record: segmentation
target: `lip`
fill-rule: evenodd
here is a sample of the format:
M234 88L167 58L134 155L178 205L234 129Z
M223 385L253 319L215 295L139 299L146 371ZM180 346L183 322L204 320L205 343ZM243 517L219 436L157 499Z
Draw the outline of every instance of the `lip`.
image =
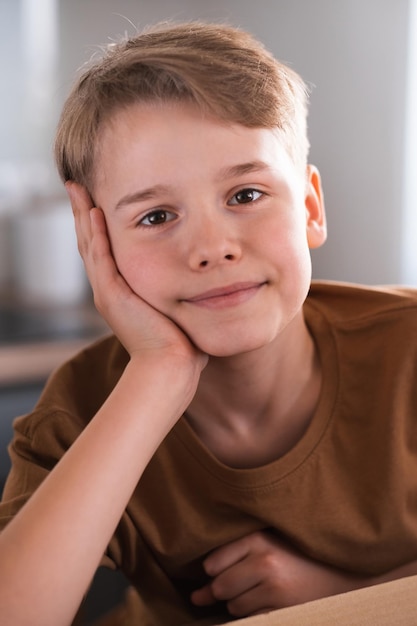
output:
M209 308L222 308L239 304L244 302L252 298L266 282L240 282L228 286L212 289L190 298L184 299L185 302L199 306Z

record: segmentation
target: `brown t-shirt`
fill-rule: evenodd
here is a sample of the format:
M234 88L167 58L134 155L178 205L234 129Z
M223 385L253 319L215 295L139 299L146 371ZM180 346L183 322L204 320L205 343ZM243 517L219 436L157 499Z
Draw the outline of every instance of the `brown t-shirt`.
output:
M272 529L310 557L358 574L380 574L417 558L417 290L407 289L375 289L331 283L313 283L304 308L306 321L317 347L324 377L319 403L307 432L291 451L268 465L252 469L233 469L222 464L206 449L183 417L167 436L146 469L119 524L102 562L122 569L138 591L143 605L142 626L157 624L181 625L193 622L215 624L228 619L222 607L196 609L188 600L190 592L205 582L201 561L211 550L258 529ZM12 468L0 507L0 527L4 526L28 498L96 412L119 379L128 358L118 341L112 336L88 348L58 370L49 381L34 412L15 421L15 436L10 448Z

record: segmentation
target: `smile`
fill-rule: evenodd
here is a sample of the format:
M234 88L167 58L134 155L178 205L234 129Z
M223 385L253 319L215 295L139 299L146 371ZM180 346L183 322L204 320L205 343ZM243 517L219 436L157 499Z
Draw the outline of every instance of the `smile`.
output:
M257 294L260 288L266 284L265 282L246 282L244 283L237 283L226 287L214 289L197 295L191 298L184 299L183 301L197 306L212 309L220 309L238 305L249 300Z

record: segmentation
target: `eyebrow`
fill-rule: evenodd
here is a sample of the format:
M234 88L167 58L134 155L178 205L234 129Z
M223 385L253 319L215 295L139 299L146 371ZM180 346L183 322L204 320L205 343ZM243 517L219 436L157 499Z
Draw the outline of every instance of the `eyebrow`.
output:
M119 200L115 206L115 211L126 206L143 201L150 200L158 196L169 193L172 189L168 185L157 184L157 185L125 195ZM262 161L256 160L256 161L239 164L224 168L219 172L218 179L223 181L249 173L271 169L271 166Z
M219 179L225 180L249 173L271 169L270 165L260 160L244 163L225 168L220 171Z
M168 193L169 187L165 185L158 184L152 187L143 190L139 190L130 194L125 195L119 200L115 206L115 210L131 204L147 200L152 199L159 195Z

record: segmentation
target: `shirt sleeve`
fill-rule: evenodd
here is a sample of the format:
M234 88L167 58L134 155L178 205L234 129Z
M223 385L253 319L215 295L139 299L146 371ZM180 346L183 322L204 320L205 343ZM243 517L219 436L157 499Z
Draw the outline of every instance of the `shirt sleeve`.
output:
M0 505L0 532L12 520L41 484L82 430L79 424L63 412L55 411L49 413L35 412L14 421L14 436L8 448L11 461L11 469L5 484ZM100 565L113 569L117 566L111 555L112 551L109 546L109 552L104 555Z
M11 469L6 481L0 505L0 529L4 528L7 524L18 512L46 477L59 458L56 454L50 453L46 455L42 449L36 449L36 444L33 437L34 425L30 423L30 417L16 419L14 426L14 437L8 448L11 461ZM35 413L32 422L38 421Z

